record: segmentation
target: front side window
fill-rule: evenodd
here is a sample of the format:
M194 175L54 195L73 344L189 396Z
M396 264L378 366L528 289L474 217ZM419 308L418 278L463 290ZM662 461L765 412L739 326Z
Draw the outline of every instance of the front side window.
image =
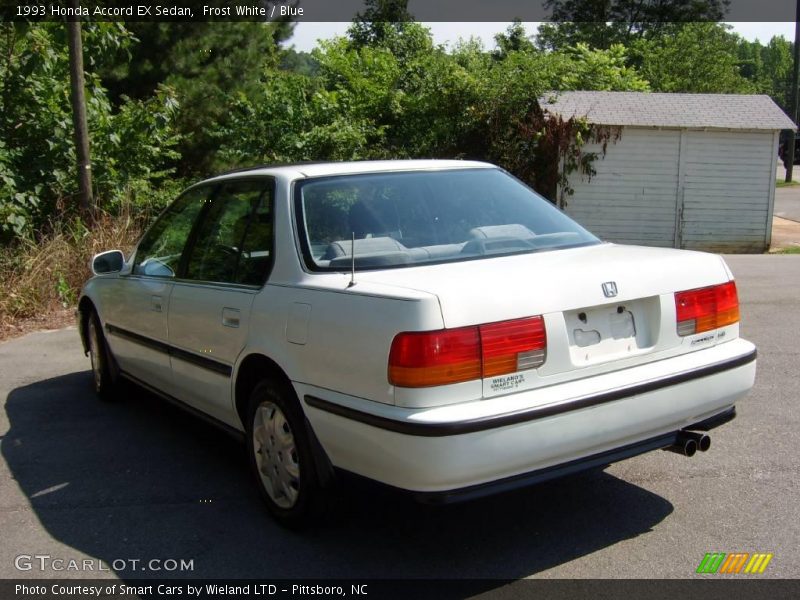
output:
M238 181L223 184L210 200L208 208L197 231L194 243L187 259L185 278L202 281L258 285L264 282L271 262L273 233L272 229L273 183L262 179Z
M190 189L181 196L166 210L146 233L138 245L133 270L133 274L161 277L175 277L178 271L181 256L193 226L211 193L211 187L202 186Z
M479 168L351 175L306 180L298 184L295 208L300 226L300 239L307 265L313 270L339 271L349 269L354 261L356 269L385 268L439 262L447 262L600 243L598 239L520 182L498 169Z

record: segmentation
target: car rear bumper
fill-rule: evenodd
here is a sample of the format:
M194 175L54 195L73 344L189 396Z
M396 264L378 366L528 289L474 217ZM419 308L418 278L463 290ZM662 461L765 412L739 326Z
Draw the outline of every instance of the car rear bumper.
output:
M335 466L402 489L439 495L444 500L455 493L479 496L488 485L524 484L615 461L672 444L677 431L732 412L733 406L753 385L756 366L754 345L740 338L705 350L602 375L494 399L426 409L410 409L381 405L296 383L314 432Z

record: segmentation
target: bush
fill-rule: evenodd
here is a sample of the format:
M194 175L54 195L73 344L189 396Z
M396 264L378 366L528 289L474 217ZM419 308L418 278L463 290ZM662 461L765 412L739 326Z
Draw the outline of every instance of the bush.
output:
M70 99L68 59L63 23L0 23L0 91L0 243L21 237L32 238L33 232L42 228L54 214L75 215L77 184ZM111 210L124 201L131 187L144 184L152 188L169 178L178 140L174 125L178 109L172 90L162 86L154 96L142 101L125 99L118 110L114 110L97 75L86 73L87 114L90 133L95 196L105 202L104 209ZM91 23L84 26L84 54L88 68L112 50L123 48L132 41L130 35L119 23Z
M62 309L74 307L83 284L91 276L90 261L94 254L111 249L120 249L127 255L131 252L148 222L157 214L161 198L152 195L148 204L135 206L132 200L125 203L113 214L106 212L98 213L92 226L88 227L78 218L51 223L36 236L37 242L25 237L17 239L0 253L0 335L14 323L22 320L54 314Z

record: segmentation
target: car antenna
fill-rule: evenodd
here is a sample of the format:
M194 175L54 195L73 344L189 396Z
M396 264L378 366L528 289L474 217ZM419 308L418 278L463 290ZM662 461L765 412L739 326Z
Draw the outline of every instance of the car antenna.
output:
M348 289L356 284L355 279L355 254L354 250L355 240L355 234L356 233L352 232L351 243L351 279L347 287Z

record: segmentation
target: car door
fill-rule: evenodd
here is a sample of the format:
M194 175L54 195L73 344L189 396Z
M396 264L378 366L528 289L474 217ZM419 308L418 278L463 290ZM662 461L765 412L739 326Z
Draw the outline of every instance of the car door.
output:
M222 183L211 198L184 259L181 276L174 284L169 306L168 329L175 396L190 405L232 426L236 426L237 416L233 408L231 379L233 366L246 343L251 306L255 295L264 283L273 260L273 219L274 183L272 179L258 178Z
M108 290L108 298L104 299L106 332L114 355L121 369L127 374L170 395L172 388L172 377L168 344L168 308L174 281L186 243L209 197L211 188L202 186L190 189L182 195L162 214L141 239L128 272L121 274L112 289Z

